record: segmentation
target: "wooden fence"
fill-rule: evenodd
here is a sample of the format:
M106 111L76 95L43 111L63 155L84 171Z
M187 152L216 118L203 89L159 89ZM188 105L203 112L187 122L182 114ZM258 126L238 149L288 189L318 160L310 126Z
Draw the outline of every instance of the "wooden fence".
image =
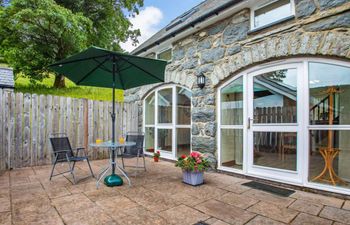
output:
M294 106L290 106L288 107L258 107L254 109L254 123L262 124L265 123L269 124L278 123L297 123L297 108ZM256 135L254 135L254 144L258 150L261 146L261 151L273 151L279 148L283 144L295 145L296 141L296 136L294 136L290 133L280 132L256 132Z
M73 147L86 147L89 155L91 159L98 159L108 157L108 151L89 147L89 143L94 143L97 137L106 140L111 140L111 120L110 113L112 110L112 102L87 100L47 95L43 95L16 93L10 90L0 89L0 170L29 166L42 165L51 163L51 147L49 141L49 134L67 132ZM138 129L138 108L136 104L126 103L116 103L116 138L128 131L134 131Z

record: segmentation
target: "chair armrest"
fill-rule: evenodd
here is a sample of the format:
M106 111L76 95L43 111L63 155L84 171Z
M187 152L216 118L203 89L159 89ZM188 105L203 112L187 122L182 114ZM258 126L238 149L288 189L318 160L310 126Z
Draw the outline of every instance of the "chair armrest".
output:
M80 151L82 151L85 157L86 155L85 148L83 147L79 147L75 148L76 152L76 156L78 156Z

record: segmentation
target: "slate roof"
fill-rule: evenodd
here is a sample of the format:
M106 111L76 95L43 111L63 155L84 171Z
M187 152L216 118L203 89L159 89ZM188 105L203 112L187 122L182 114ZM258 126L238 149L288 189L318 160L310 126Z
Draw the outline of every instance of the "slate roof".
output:
M168 36L174 35L178 31L187 26L192 25L192 26L203 21L207 19L208 14L213 13L218 13L223 10L227 7L237 4L243 0L206 0L198 5L187 11L173 20L165 27L159 31L150 38L143 43L138 46L137 48L132 51L132 54L138 54L142 52L146 48L152 47L159 42L160 42Z
M9 68L0 68L0 88L14 88L14 81L13 70Z

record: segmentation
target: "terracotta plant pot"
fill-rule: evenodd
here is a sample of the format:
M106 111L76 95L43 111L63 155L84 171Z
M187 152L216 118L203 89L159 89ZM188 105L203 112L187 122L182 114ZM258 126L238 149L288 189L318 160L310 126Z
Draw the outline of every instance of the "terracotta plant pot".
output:
M159 160L159 158L157 157L152 157L154 158L154 162L158 162Z

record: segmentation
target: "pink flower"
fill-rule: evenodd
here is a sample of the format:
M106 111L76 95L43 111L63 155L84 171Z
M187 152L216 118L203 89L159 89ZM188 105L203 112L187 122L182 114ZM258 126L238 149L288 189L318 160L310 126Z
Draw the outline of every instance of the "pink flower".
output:
M201 159L197 159L196 161L198 165L199 164L202 162Z
M192 152L191 152L190 156L194 158L198 158L202 155L198 152L194 151Z

